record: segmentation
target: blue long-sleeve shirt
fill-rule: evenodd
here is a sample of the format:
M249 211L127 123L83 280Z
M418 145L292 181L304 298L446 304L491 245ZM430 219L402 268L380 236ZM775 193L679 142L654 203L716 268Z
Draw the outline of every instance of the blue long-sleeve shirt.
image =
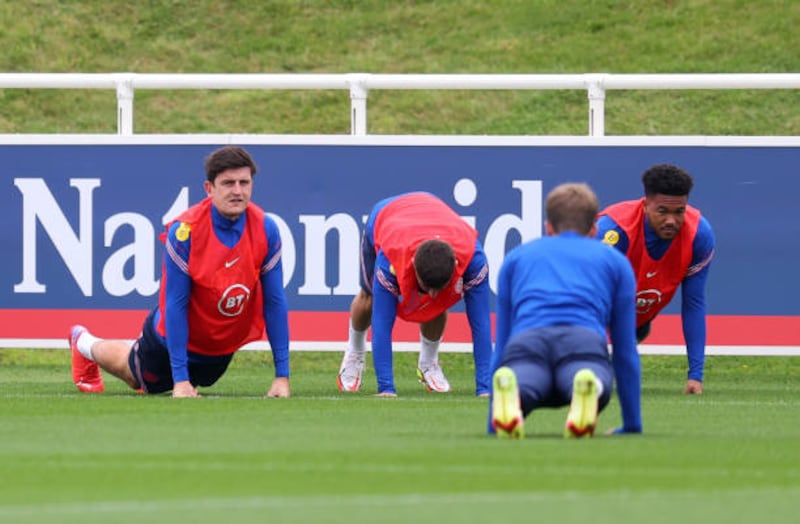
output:
M692 259L686 276L681 283L681 311L682 329L687 350L688 368L688 379L703 381L706 339L706 284L715 246L715 237L709 222L705 218L701 217L692 248ZM659 260L666 252L673 240L661 240L646 220L644 225L646 250L654 260ZM626 255L629 247L629 239L623 230L608 215L599 217L597 238L603 238L608 230L613 230L619 234L619 241L614 247Z
M175 234L180 224L174 223L168 232L166 241L170 244L173 255L179 258L180 264L170 256L164 256L166 275L166 309L170 312L165 320L167 337L163 341L168 348L174 383L189 380L188 362L215 358L187 351L189 330L187 312L192 283L188 270L191 236L183 241L177 239ZM281 259L282 244L277 226L273 219L265 214L264 223L268 246L268 252L262 264L262 270L260 278L263 298L263 312L268 337L273 355L276 377L289 377L289 349L288 308L283 288L283 277ZM212 206L211 211L213 228L218 239L226 246L233 247L240 239L244 231L246 220L246 213L232 221L223 216ZM154 323L158 323L160 316L154 314Z
M488 279L488 261L479 240L474 254L463 275L465 306L473 341L473 356L476 373L476 394L488 393L490 389L491 332L490 311L490 291ZM397 313L397 304L399 289L397 280L391 269L391 263L381 250L376 257L375 270L372 286L373 291L372 340L373 359L377 380L379 393L396 393L393 377L392 346L391 335Z
M492 361L492 370L496 369L501 359L507 343L516 334L527 330L556 325L574 325L591 329L604 337L609 336L613 350L611 357L622 412L623 432L642 432L640 403L641 389L641 372L635 337L635 276L626 258L601 242L568 231L559 235L545 237L522 244L507 254L499 272L496 321L496 343Z

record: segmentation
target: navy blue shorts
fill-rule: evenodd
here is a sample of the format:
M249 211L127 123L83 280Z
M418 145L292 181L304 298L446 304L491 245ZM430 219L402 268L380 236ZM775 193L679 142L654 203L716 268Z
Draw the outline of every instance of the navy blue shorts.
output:
M511 368L517 376L523 412L525 416L535 409L542 407L560 407L570 404L574 376L577 371L584 368L591 369L603 385L603 390L599 400L599 409L602 410L609 402L612 390L612 372L606 340L596 332L580 326L552 326L525 331L516 335L508 342L498 366L506 366Z
M153 320L157 310L153 309L148 315L144 323L142 334L139 339L134 342L129 357L129 366L140 387L147 393L157 394L172 390L174 386L168 350L156 332ZM212 385L223 375L232 359L233 354L218 356L209 356L188 351L188 364L190 381L195 387L200 386L207 387Z
M640 326L636 330L636 335L637 343L641 343L644 340L649 336L651 329L651 322L653 321L648 321L648 322Z

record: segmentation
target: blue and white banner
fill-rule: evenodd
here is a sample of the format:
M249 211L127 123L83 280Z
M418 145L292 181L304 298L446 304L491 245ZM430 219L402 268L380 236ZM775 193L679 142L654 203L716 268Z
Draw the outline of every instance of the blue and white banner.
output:
M369 143L244 143L258 164L253 200L277 219L283 240L283 262L294 340L321 341L345 340L348 304L358 289L358 248L362 225L373 204L386 196L420 189L437 194L478 229L490 262L492 288L505 253L520 242L535 239L543 234L543 198L555 185L568 181L588 182L604 204L642 196L641 173L655 163L676 163L692 173L696 183L689 202L703 212L715 230L718 245L708 288L709 342L726 345L800 345L800 280L797 270L800 253L800 222L792 218L800 191L800 146L693 145L588 145L473 143ZM0 144L0 202L6 218L0 232L4 255L0 259L0 340L63 339L71 322L84 322L101 335L132 339L139 331L144 312L156 304L162 252L159 236L167 220L203 198L204 158L223 143L170 143L166 137L161 143L80 143ZM678 297L663 314L664 329L654 343L680 343ZM449 340L469 340L465 323L456 318Z

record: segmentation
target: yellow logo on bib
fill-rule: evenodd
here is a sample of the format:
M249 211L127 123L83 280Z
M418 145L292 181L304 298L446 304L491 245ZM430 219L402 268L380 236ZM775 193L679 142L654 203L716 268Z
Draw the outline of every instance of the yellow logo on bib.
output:
M190 230L191 228L189 224L181 222L181 223L175 234L177 241L185 241L189 238Z
M619 233L614 230L610 230L605 233L603 238L603 242L611 246L615 245L619 242L620 238Z

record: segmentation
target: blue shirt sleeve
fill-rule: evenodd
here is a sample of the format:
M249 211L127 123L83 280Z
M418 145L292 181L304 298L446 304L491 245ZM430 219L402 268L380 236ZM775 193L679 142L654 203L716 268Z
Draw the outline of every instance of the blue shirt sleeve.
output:
M189 255L191 236L184 241L177 240L175 233L180 226L176 221L169 229L165 244L165 308L166 344L169 353L173 382L189 381L187 345L189 332L188 325L188 304L192 286L188 270Z
M634 274L627 260L621 256L618 259L617 281L614 290L609 330L612 347L612 364L617 384L617 391L620 403L623 423L621 432L642 433L641 405L641 369L640 358L636 348L635 327L635 294L636 284Z
M490 393L491 369L491 328L489 274L488 261L479 243L477 244L475 253L464 274L464 280L465 292L464 296L466 312L471 331L473 342L473 357L475 369L476 395Z
M397 286L396 278L389 273L390 263L383 253L379 252L376 259L375 269L372 286L373 290L372 335L372 342L373 360L378 386L378 393L396 393L393 377L392 332L396 317L397 305L397 295L382 284L380 274L389 286Z
M693 255L690 267L682 283L682 299L681 310L682 326L686 345L689 368L688 379L703 381L706 338L706 284L715 246L715 237L712 229L706 218L701 218L693 245Z
M501 266L498 276L498 284L496 304L496 326L495 347L491 357L490 373L493 374L497 369L510 335L511 327L511 317L512 313L510 303L510 298L511 277L516 259L513 251L507 254ZM490 387L490 396L488 402L487 433L494 435L495 431L491 424L492 412L492 393Z
M616 232L618 236L618 240L613 244L609 244L623 254L627 254L629 246L629 240L627 235L617 223L607 215L602 215L597 221L597 229L596 238L605 241L606 234L610 231Z
M267 334L273 356L276 377L289 377L290 373L289 358L289 338L288 307L283 285L282 258L282 243L277 226L273 219L265 214L264 225L268 243L268 251L262 266L261 280L263 299L263 313L265 321Z
M496 304L496 323L495 348L492 355L491 363L491 372L496 371L506 345L509 339L511 330L511 317L512 313L510 303L511 274L516 260L513 253L508 253L501 266L498 276L498 284Z

